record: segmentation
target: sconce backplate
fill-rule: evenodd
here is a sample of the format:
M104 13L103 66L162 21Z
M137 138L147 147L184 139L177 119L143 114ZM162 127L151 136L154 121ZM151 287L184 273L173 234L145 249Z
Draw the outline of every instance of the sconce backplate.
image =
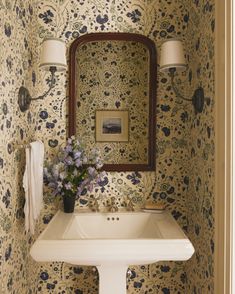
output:
M29 106L31 102L31 98L32 99L29 93L28 89L22 86L21 86L18 93L18 104L21 111L22 112L24 112L29 109Z
M204 95L204 91L202 87L200 87L196 89L192 98L192 102L195 110L196 115L198 113L201 113L203 110L205 98Z

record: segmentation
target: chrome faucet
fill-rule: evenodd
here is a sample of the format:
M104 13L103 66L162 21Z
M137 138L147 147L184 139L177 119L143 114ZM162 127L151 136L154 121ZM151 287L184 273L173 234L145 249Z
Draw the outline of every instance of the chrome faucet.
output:
M111 197L110 201L108 201L108 205L107 208L108 206L108 211L111 212L117 212L118 210L118 208L115 197L113 197L115 196Z

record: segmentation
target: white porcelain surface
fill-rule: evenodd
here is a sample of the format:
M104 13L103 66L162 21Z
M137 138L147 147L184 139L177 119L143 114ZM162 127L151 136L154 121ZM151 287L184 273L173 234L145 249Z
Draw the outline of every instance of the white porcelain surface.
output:
M79 213L68 214L58 211L49 224L33 245L30 252L32 257L37 261L47 262L56 261L62 261L77 265L91 265L97 267L99 274L99 294L126 294L126 274L128 265L135 265L153 263L162 260L187 260L192 256L194 249L192 245L171 215L166 212L161 213L141 212L91 213Z
M78 265L91 265L95 266L116 264L131 265L148 264L163 260L187 260L192 256L194 249L191 243L171 215L167 211L159 214L144 212L90 213L79 213L68 214L58 211L46 228L33 245L30 252L32 257L37 261L47 262L54 261L62 261Z

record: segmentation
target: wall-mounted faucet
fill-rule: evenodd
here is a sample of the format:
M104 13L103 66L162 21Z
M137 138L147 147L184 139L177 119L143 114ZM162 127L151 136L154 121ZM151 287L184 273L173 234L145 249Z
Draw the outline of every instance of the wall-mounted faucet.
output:
M117 200L114 195L112 197L107 199L106 204L105 206L102 206L101 202L100 204L101 196L97 197L93 197L93 195L88 204L89 208L94 212L99 212L103 210L103 209L109 212L117 212L119 209ZM124 209L124 206L127 211L134 211L134 203L132 198L128 196L124 199L123 207ZM101 207L100 205L101 203Z

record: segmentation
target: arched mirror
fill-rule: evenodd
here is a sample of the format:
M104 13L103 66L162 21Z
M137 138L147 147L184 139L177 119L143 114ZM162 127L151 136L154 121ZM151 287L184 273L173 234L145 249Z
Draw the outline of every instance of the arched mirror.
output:
M155 144L156 106L156 51L154 42L142 35L129 33L94 33L81 36L73 42L70 49L69 84L69 136L75 135L81 138L89 150L95 147L100 150L105 163L104 170L109 171L148 171L155 170Z

